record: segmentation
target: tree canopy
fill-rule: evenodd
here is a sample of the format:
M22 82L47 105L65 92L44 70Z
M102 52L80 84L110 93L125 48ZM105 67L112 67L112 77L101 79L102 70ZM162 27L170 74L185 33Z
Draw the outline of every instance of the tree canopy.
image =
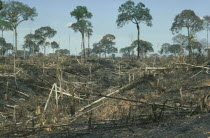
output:
M134 23L136 25L138 33L137 38L138 46L137 50L138 54L138 59L140 56L140 23L143 23L147 25L148 26L152 26L152 16L150 15L150 11L144 4L140 2L135 5L135 3L133 1L129 0L128 1L121 5L118 10L119 12L118 18L117 18L116 22L118 27L122 27L126 24L130 22Z
M52 28L48 26L44 26L46 27L42 27L35 30L35 35L36 35L42 38L42 39L43 40L39 41L39 45L42 45L44 49L44 55L46 55L46 47L50 45L50 42L47 41L47 39L51 39L52 38L56 35L57 31Z
M3 8L0 12L0 19L9 22L12 27L15 33L15 46L17 52L17 26L24 21L31 20L33 21L36 16L38 15L35 8L32 8L27 5L17 1L8 1L3 3Z
M136 40L132 42L131 46L137 47L138 45L139 44L140 44L139 51L140 55L143 57L145 57L146 56L148 52L154 52L154 50L151 43L147 41L142 40L141 39L139 43L138 40Z
M55 51L55 54L58 56L68 56L70 53L70 51L66 49L59 49Z
M194 34L197 32L201 31L203 28L203 21L193 12L195 11L189 10L183 10L180 14L176 15L176 18L175 16L174 21L172 25L171 30L173 34L175 33L179 33L182 29L186 28L187 30L189 50L189 56L193 55L192 54L192 48L190 44L191 40L194 38Z
M77 22L72 24L70 27L71 28L76 32L80 32L82 36L82 51L84 51L83 56L84 54L84 59L86 56L85 39L85 33L86 33L92 29L92 25L90 21L86 20L92 18L92 13L88 11L87 7L83 6L77 6L74 10L70 12L70 15L76 19L77 21Z
M90 19L92 17L92 13L88 11L87 7L83 6L77 6L71 13L70 11L70 15L74 17L74 19L75 17L77 21L86 19Z
M54 49L58 49L59 48L59 44L55 41L54 41L52 42L51 43L51 47L54 51Z
M111 34L107 34L104 36L103 37L100 41L100 45L104 54L105 54L105 58L106 56L106 54L117 53L117 51L118 51L116 47L114 47L115 43L114 40L115 40L115 36Z

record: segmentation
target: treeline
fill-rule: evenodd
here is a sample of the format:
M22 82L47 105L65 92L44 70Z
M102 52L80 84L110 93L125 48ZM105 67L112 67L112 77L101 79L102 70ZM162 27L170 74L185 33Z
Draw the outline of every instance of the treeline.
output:
M202 55L208 47L208 32L210 28L210 16L204 16L201 20L201 18L197 16L193 10L184 10L175 16L174 21L170 29L172 33L177 35L173 37L173 44L166 43L162 45L161 50L158 52L161 54L170 55L169 54L177 56L182 55L187 55L187 54L191 57L196 54ZM152 25L152 16L150 13L150 9L148 8L141 2L136 3L130 0L128 0L120 6L118 10L119 14L116 20L117 27L122 27L128 23L132 23L136 26L137 32L137 38L130 45L120 49L119 52L125 57L131 57L135 55L135 50L136 48L138 58L142 57L146 57L148 53L154 51L152 43L146 40L140 40L140 32L141 24L145 24L146 26L151 27ZM10 51L14 51L17 55L18 51L18 43L17 39L18 35L17 29L20 24L25 21L32 20L32 22L37 15L36 8L29 6L17 1L7 1L3 3L2 8L0 12L0 29L2 32L2 37L0 38L1 56ZM112 34L107 34L98 42L94 42L91 49L90 42L91 37L93 34L93 26L90 20L94 15L84 6L78 6L70 12L70 16L75 19L75 22L68 27L75 31L80 33L82 38L80 55L85 58L89 56L97 56L101 57L102 53L106 57L111 54L113 57L115 53L118 53L118 50L114 41L117 37ZM58 42L52 40L55 35L58 32L49 26L38 28L35 32L28 34L24 37L24 44L22 45L24 56L24 58L27 52L31 55L35 55L36 53L40 53L41 49L43 54L46 55L46 47L51 46L55 54L62 55L71 52L66 49L61 50ZM4 31L12 31L15 39L14 47L12 44L4 42L3 35ZM196 39L196 34L202 30L207 30L207 37L205 43L203 40L202 42ZM86 47L85 42L86 37L88 41L88 47ZM187 34L180 34L186 29Z

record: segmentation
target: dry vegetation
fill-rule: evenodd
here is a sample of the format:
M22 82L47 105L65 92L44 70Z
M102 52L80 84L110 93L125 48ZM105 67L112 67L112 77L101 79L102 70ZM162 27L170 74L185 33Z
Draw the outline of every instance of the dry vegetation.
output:
M194 64L186 64L185 59L171 58L147 58L142 60L128 59L109 59L89 58L84 62L76 58L36 57L28 59L16 59L16 72L14 75L14 62L12 58L6 57L1 59L0 72L0 136L5 137L69 137L73 136L78 137L94 136L99 137L103 136L108 137L112 136L121 137L157 137L176 136L185 137L190 135L204 137L209 136L209 123L210 117L209 113L210 101L210 93L209 64L208 60L201 59L202 62L190 61Z

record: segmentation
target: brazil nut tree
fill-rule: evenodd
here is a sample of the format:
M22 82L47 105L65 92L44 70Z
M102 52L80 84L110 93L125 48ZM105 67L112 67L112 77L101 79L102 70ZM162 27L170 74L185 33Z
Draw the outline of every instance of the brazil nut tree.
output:
M76 32L80 32L82 36L82 49L84 52L84 58L86 57L85 42L85 33L87 33L88 29L92 28L92 25L90 21L87 20L91 18L92 18L92 13L88 11L87 7L83 6L77 6L71 13L70 11L70 15L75 18L77 22L72 24L70 27L71 28Z
M122 27L126 24L130 22L134 23L136 25L138 33L137 38L138 46L137 50L138 54L138 59L140 56L140 24L142 23L146 24L146 25L151 27L152 25L152 17L148 8L146 8L144 4L140 2L135 5L135 3L133 1L129 0L128 1L121 5L118 10L119 12L118 18L117 18L116 22L118 27Z
M193 56L192 55L192 50L191 41L194 37L195 33L196 33L202 30L203 28L203 21L196 15L194 11L190 10L183 10L181 13L175 16L174 21L172 25L171 30L173 34L178 33L179 33L184 29L188 30L187 31L188 43L187 49L189 50L189 57Z

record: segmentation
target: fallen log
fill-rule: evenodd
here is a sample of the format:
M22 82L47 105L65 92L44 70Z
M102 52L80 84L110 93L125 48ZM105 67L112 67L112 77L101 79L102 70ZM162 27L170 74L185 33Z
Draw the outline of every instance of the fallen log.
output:
M144 83L152 80L156 80L155 79L152 75L145 75L145 76L135 80L135 81L129 84L125 85L125 86L106 95L106 97L103 97L83 107L79 110L78 111L71 119L72 120L71 122L75 121L76 119L82 115L95 109L99 106L102 106L100 105L96 106L96 105L112 96L113 95L120 93L122 93L133 88L137 85L141 83Z

